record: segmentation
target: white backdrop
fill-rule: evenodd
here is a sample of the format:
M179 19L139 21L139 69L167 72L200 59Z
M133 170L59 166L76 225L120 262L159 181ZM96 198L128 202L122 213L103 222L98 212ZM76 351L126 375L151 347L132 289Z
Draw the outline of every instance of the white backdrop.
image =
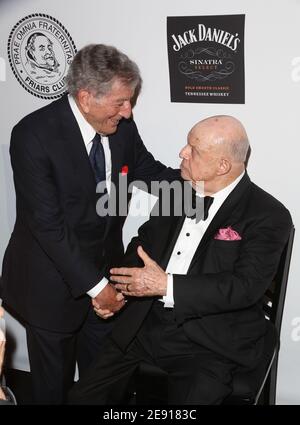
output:
M300 287L296 284L300 279L300 265L297 261L300 247L297 230L300 226L300 212L297 204L299 191L296 181L299 154L300 66L300 0L212 0L208 2L199 0L165 0L158 3L144 0L63 0L0 0L0 83L1 103L0 126L1 130L0 165L0 262L14 224L14 193L8 153L9 138L12 127L21 117L48 102L37 98L25 91L17 81L9 66L7 55L7 42L10 31L19 20L32 13L46 13L59 20L69 31L78 49L89 43L103 43L115 45L138 63L144 80L143 91L133 112L144 142L157 158L172 166L179 166L178 152L186 141L186 134L193 124L204 117L217 114L231 114L240 119L246 127L253 148L248 169L252 180L281 200L291 211L296 228L296 235L284 314L278 377L277 404L300 404L300 305ZM246 98L245 105L170 103L166 30L166 16L213 15L245 13L245 66ZM14 363L16 368L28 369L24 331L11 318L7 317L9 331L14 334L17 342ZM144 219L132 218L127 219L124 237L126 244Z

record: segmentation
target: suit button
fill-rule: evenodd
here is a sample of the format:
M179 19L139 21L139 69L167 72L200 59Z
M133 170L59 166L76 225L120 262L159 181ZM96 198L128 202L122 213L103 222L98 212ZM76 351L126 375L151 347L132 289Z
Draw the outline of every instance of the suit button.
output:
M179 251L178 250L177 255L181 255L181 252Z
M190 233L186 233L186 236L189 237L190 235Z

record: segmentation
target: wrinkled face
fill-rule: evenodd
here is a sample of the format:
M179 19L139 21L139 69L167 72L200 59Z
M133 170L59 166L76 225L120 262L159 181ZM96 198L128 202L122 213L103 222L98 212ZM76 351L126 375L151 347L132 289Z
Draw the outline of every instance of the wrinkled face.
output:
M134 90L129 86L117 80L113 84L109 93L98 99L89 93L87 104L85 111L85 116L88 121L98 133L108 135L116 132L118 124L122 118L130 118L132 111L131 100L134 94Z
M54 62L54 56L53 47L50 41L47 37L43 36L37 36L34 42L34 49L31 53L35 60L37 64L42 66L47 65L53 66Z
M202 181L207 182L211 181L216 177L220 159L217 148L209 143L209 139L206 138L205 131L201 135L201 130L195 131L193 128L188 135L188 143L181 151L179 156L182 160L180 168L181 170L181 175L184 180L189 180L193 182Z

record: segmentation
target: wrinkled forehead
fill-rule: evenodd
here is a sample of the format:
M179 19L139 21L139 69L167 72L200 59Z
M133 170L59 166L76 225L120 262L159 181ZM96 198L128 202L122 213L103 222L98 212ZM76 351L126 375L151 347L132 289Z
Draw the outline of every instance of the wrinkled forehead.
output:
M211 148L214 136L213 132L209 129L207 125L200 123L198 123L192 128L188 134L188 138L187 138L189 146L195 147L201 149L206 149Z
M230 143L232 139L233 140L240 138L241 131L242 129L237 120L235 120L231 117L212 117L199 122L192 128L189 134L189 139L195 143L202 145L214 145L216 146Z

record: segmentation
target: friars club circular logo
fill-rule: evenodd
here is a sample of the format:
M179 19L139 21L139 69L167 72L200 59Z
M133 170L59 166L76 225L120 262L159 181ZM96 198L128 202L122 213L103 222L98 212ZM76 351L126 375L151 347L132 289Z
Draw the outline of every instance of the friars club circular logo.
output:
M20 20L13 28L9 36L8 43L8 56L10 64L14 74L21 85L30 93L40 98L47 99L54 99L58 98L65 93L66 89L65 78L70 64L76 52L76 47L69 33L58 20L48 15L38 13L29 15Z

